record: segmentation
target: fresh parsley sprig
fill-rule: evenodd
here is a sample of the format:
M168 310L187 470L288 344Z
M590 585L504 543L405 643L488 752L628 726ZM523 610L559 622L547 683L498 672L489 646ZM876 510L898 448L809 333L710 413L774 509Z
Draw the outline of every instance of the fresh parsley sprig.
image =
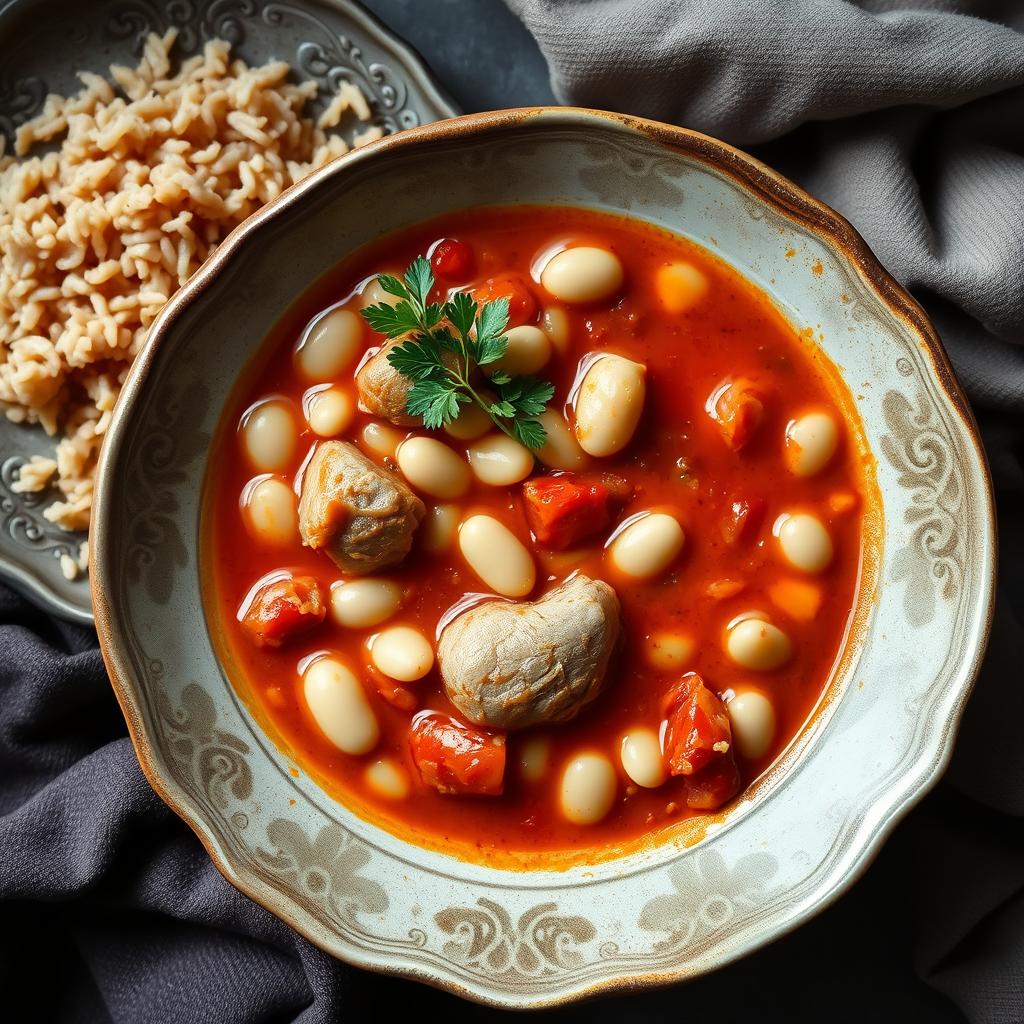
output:
M475 402L504 433L531 449L543 447L547 433L537 419L554 395L554 385L532 376L512 376L500 370L490 374L489 385L497 392L495 401L480 393L472 382L474 369L495 363L506 353L508 342L504 335L509 319L509 299L499 297L480 306L468 292L457 292L445 303L427 302L435 280L428 260L421 256L413 261L402 279L384 273L377 278L382 289L401 300L394 305L379 303L362 311L371 328L391 339L412 335L388 354L389 364L413 382L407 397L406 412L422 418L426 429L438 429L458 417L461 407Z

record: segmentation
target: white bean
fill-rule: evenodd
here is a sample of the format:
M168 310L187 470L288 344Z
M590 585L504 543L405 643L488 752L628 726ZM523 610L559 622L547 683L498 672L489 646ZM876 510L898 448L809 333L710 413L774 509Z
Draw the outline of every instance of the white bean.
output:
M662 631L650 635L646 641L646 654L648 662L656 669L667 672L674 672L686 666L692 659L696 650L695 640L690 634L681 632Z
M432 645L420 631L408 626L395 626L384 630L370 640L370 655L375 667L390 678L405 682L412 682L420 679L430 671L434 662L434 651Z
M656 788L664 783L667 776L658 735L651 728L639 727L630 730L622 738L620 754L623 769L626 774L635 784L644 788Z
M420 529L419 534L425 547L430 551L437 553L448 549L455 543L461 511L458 506L449 504L438 504L429 509L427 517Z
M567 354L571 336L570 322L567 313L559 307L548 307L543 311L541 319L541 326L559 357L563 357Z
M384 424L374 421L366 424L361 435L364 446L379 456L394 458L399 446L403 442L404 435L398 431Z
M655 283L656 291L663 308L672 315L682 313L696 306L707 293L709 286L706 276L693 264L686 262L675 262L662 267L656 272Z
M396 613L402 602L402 589L398 584L390 580L379 578L364 578L347 581L339 581L332 585L330 599L332 619L340 627L352 629L365 629L379 624Z
M310 324L296 348L295 357L299 371L306 379L317 382L335 379L354 362L364 347L362 318L354 312L343 309L333 309Z
M391 758L383 758L375 762L366 769L364 776L366 783L377 795L386 799L397 800L404 799L410 792L410 781L405 769Z
M249 482L242 494L247 522L251 532L262 542L277 545L288 543L298 538L297 500L293 489L278 478L269 477Z
M593 824L603 819L611 809L615 799L617 784L615 771L609 759L602 754L589 753L575 756L566 767L561 781L560 800L563 815L574 824Z
M587 371L581 383L575 404L575 430L578 441L585 452L598 457L610 456L622 450L630 441L640 420L645 400L645 366L620 356L606 353L597 358Z
M355 413L355 403L348 393L338 388L331 388L310 393L305 402L306 419L311 431L322 437L334 437L346 430L351 423Z
M623 283L624 273L621 262L615 254L604 249L588 246L579 246L560 251L548 261L541 274L541 284L549 294L562 301L573 303L589 303L610 297L619 291Z
M374 277L365 285L360 293L360 304L363 309L371 305L384 304L394 306L401 301L399 297L385 291L380 284L378 278Z
M550 741L539 736L524 743L520 750L519 759L520 774L527 782L539 782L545 777L549 766L551 750Z
M452 449L442 442L430 437L415 436L399 444L396 456L399 467L406 478L413 487L431 496L446 500L460 497L468 490L471 478L469 466Z
M496 593L509 597L525 597L533 588L536 581L536 568L530 552L506 526L492 516L480 514L469 517L460 526L458 536L459 549L470 567L483 582Z
M286 468L294 456L298 434L296 423L289 405L279 399L262 402L251 408L244 418L242 427L245 449L252 464L261 471L274 472Z
M493 422L488 414L475 402L461 407L459 414L454 420L444 426L444 431L457 440L474 440L482 436L492 428Z
M471 445L468 451L470 467L473 473L479 481L490 486L503 487L510 486L526 478L532 472L534 465L534 458L531 452L512 438L500 433L493 433Z
M523 325L506 330L507 348L502 357L483 369L488 375L499 369L512 376L535 374L547 364L551 355L551 342L547 334L539 328L531 325Z
M345 664L333 657L322 657L314 661L306 668L303 678L303 691L307 705L317 725L331 743L348 755L359 755L366 753L375 746L379 738L379 725L375 714L357 677Z
M782 514L775 522L773 531L785 560L795 569L811 574L821 572L831 563L833 555L833 544L827 529L817 517L808 513Z
M609 546L609 555L612 565L621 573L635 579L650 579L664 572L678 556L682 550L685 542L684 530L676 518L665 513L645 513L635 519L613 538Z
M587 463L588 457L579 444L574 433L560 412L552 408L548 408L537 418L546 431L546 442L536 453L537 458L550 468L562 470L578 470Z
M775 732L775 713L771 701L761 692L754 690L743 690L737 692L727 704L727 709L730 719L733 739L741 755L745 758L755 760L765 755L770 748Z
M838 427L834 418L827 412L818 411L803 414L788 423L785 435L785 456L788 468L794 475L805 477L819 473L828 465L837 450L839 438Z
M741 667L756 671L769 671L777 668L789 660L792 652L792 645L787 635L777 627L760 617L747 617L733 622L727 630L726 641L726 650L731 659Z

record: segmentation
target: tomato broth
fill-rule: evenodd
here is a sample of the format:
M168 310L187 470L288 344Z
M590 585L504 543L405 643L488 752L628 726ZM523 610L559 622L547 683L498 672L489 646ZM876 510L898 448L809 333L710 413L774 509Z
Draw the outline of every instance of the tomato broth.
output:
M639 221L575 208L472 209L402 231L358 252L312 288L273 331L234 395L212 457L205 544L209 615L236 688L295 761L336 798L395 833L478 860L514 853L573 853L629 847L710 809L687 806L687 777L670 773L659 785L637 785L622 766L623 736L638 726L665 742L666 694L692 672L727 710L738 694L756 694L761 716L745 757L737 735L728 742L743 788L759 777L801 730L822 696L844 644L858 589L865 508L864 461L849 397L833 368L753 284L696 244ZM474 477L464 496L442 500L420 492L428 513L403 561L377 573L400 588L400 608L384 623L361 629L340 626L329 611L321 624L277 647L253 644L242 614L258 582L277 571L312 578L324 591L347 577L323 551L304 546L296 531L267 543L244 504L254 479L275 477L297 492L312 448L321 440L302 418L312 390L330 383L355 407L354 364L318 385L297 369L295 350L309 322L330 307L361 311L367 287L381 271L400 275L416 256L437 250L438 239L458 239L455 287L491 297L512 281L512 322L567 329L538 375L556 386L550 407L574 421L573 391L594 352L618 354L646 368L642 415L629 443L619 453L589 459L579 476L613 475L629 485L606 528L562 551L536 543L524 510L523 483L490 487ZM419 680L400 682L406 706L396 706L368 650L383 628L411 626L433 646L450 609L487 590L453 541L433 551L423 543L434 506L452 506L459 520L481 512L505 525L535 559L536 583L524 599L535 600L576 572L612 585L621 606L621 632L600 693L571 720L505 731L482 727L505 747L501 795L441 792L427 781L409 743L413 719L427 709L465 721L446 693L437 663ZM325 734L304 698L303 673L322 652L330 652L359 678L380 734L364 754L343 753ZM638 513L665 512L683 526L683 550L654 578L636 579L617 571L607 545ZM540 280L551 254L583 245L614 254L624 269L624 283L605 301L559 302ZM613 796L606 812L583 824L565 811L564 774L572 759L594 752L614 769ZM239 423L267 395L281 401L293 419L295 436L269 474L250 458ZM783 632L789 654L779 667L750 668L729 655L730 625L751 615ZM838 446L821 468L801 476L787 453L787 431L809 414L838 424ZM754 391L760 411L738 451L710 409L724 383L741 380ZM785 518L803 515L823 526L831 549L827 565L796 566L781 548ZM365 445L363 429L377 418L357 409L339 435L399 477L397 462ZM431 434L463 459L470 442L415 426L397 426L401 436ZM681 265L698 285L680 298L663 269ZM363 322L360 345L369 352L384 339ZM537 461L533 477L552 473Z

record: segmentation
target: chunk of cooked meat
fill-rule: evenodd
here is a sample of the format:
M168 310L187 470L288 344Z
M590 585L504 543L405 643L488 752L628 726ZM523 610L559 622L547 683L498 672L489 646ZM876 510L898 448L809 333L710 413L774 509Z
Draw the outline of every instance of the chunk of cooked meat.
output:
M320 624L326 616L326 605L316 580L308 576L289 576L271 581L259 588L240 614L243 628L257 646L277 648Z
M438 643L437 657L448 698L472 723L510 729L571 720L598 695L603 687L610 658L621 631L619 601L609 584L577 574L536 602L489 602L464 612L444 627Z
M613 516L628 499L631 491L630 485L623 479L606 473L598 477L581 477L567 473L553 476L542 476L525 482L522 489L524 510L532 532L539 544L556 549L565 549L607 528L610 524Z
M392 339L383 343L375 354L362 365L355 378L359 399L359 409L388 420L397 425L409 426L421 424L420 417L409 415L406 411L407 396L414 382L390 365L387 358L390 352L403 343L403 339Z
M442 714L424 713L415 718L410 735L410 749L422 782L443 794L496 796L502 794L506 755L505 735L484 733Z
M388 420L398 426L413 426L422 424L422 418L406 412L407 398L413 384L412 380L395 369L388 361L388 355L407 340L407 336L385 341L373 356L362 365L355 378L359 398L358 405L361 410ZM452 368L458 367L458 355L444 349L441 354L442 363Z
M411 549L414 533L426 512L423 503L400 478L375 464L349 442L325 441L318 445L303 474L299 507L299 528L303 544L314 549L323 549L342 570L353 575L368 574L401 562Z

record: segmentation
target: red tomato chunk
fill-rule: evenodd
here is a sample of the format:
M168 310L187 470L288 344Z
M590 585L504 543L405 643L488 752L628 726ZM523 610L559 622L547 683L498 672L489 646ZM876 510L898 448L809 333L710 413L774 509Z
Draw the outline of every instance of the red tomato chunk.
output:
M709 397L706 404L706 411L718 427L725 442L734 451L739 451L750 441L763 417L763 403L752 382L744 378L722 382Z
M448 282L459 283L469 280L473 273L475 262L472 249L466 244L455 239L446 238L439 241L433 248L431 255L431 266L436 277Z
M664 747L670 772L674 775L693 775L724 754L731 750L731 728L728 714L723 703L705 684L697 673L688 673L669 693L665 702L667 722Z
M322 623L326 615L326 606L316 580L309 576L295 576L270 582L258 590L242 617L242 625L249 637L257 646L277 648Z
M504 735L482 732L441 714L423 714L415 718L410 735L410 745L413 757L423 783L444 794L497 796L502 794L506 754Z
M625 481L607 474L598 479L581 478L568 474L559 476L541 477L526 482L523 486L524 509L530 528L539 544L556 549L565 549L607 528L611 523L614 513L628 497L630 489Z
M664 742L665 755L670 774L686 776L685 803L692 810L710 811L722 806L741 789L741 778L732 747L730 721L724 704L704 683L699 675L691 673L683 677L665 700L667 719Z
M518 326L535 321L537 313L537 303L530 289L519 275L507 274L491 278L473 290L475 299L481 304L502 297L509 299L509 327Z
M762 524L767 506L764 498L736 498L730 502L721 530L723 539L727 544L731 545L752 540Z
M741 778L735 758L730 751L697 774L687 779L685 801L687 807L693 810L714 811L729 801L741 789Z

